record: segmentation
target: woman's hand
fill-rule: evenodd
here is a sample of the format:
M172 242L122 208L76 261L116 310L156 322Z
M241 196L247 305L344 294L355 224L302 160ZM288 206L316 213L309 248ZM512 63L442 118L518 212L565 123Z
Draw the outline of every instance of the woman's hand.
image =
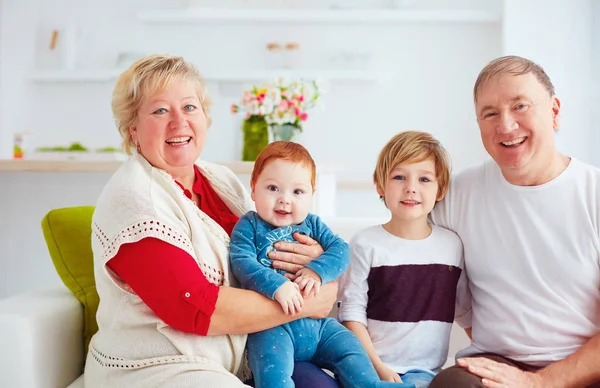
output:
M322 285L317 296L311 295L304 297L304 301L303 316L315 319L319 319L327 317L331 311L332 308L337 299L338 283L335 281Z
M277 250L269 253L268 255L273 261L273 268L280 269L290 273L285 275L291 279L295 278L294 274L301 269L312 260L318 258L324 251L320 244L313 239L305 235L298 233L294 233L293 237L299 243L281 242L277 242L273 245Z

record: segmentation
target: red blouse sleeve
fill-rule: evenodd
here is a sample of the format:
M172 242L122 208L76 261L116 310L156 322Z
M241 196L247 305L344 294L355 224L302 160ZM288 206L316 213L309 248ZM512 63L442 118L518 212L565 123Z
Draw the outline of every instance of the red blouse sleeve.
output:
M107 266L128 284L132 289L149 307L159 318L172 327L180 331L202 335L206 335L210 324L210 320L215 308L219 290L218 286L208 281L195 261L188 253L164 241L153 238L145 238L137 242L125 244L121 246L116 256L109 260Z

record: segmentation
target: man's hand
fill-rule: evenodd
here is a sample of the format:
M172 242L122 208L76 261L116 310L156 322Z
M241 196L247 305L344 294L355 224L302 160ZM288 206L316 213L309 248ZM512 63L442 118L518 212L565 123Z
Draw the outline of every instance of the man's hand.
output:
M295 278L294 274L301 269L312 260L318 258L324 251L320 244L313 239L305 235L298 233L294 233L293 237L298 243L283 242L281 241L275 243L274 246L277 250L269 253L268 257L273 260L272 264L273 268L280 269L290 273L285 275L289 278Z
M279 302L285 314L291 314L293 315L302 311L302 308L304 303L302 295L299 290L299 286L291 281L286 281L283 285L278 288L274 295L275 300Z
M526 372L515 367L500 363L494 361L486 358L474 357L476 358L462 358L457 361L458 365L466 369L471 373L482 378L482 382L484 386L492 388L542 388L543 384L542 377L536 373Z
M381 363L381 364L375 366L378 375L381 380L381 381L402 383L402 380L398 374L394 371L385 365L386 364Z
M298 285L304 296L309 296L312 290L314 296L318 295L322 282L320 276L316 272L309 268L304 267L297 272L294 282Z

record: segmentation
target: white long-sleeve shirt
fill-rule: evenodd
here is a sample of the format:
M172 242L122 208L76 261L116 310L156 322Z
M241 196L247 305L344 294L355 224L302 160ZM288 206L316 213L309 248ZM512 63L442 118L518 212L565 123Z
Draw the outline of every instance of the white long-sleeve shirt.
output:
M462 356L485 352L491 352L535 366L544 366L553 361L562 359L574 352L593 336L600 332L600 170L573 158L566 170L551 182L535 187L513 186L506 181L496 163L490 161L460 173L454 177L447 197L433 209L432 219L435 223L455 231L464 243L465 265L472 296L472 345L458 354Z
M458 314L470 323L470 305L462 269L462 243L455 233L434 225L430 236L422 240L405 240L388 233L380 224L360 231L350 242L351 258L350 267L342 277L340 285L339 321L357 321L366 326L377 354L387 366L398 373L404 373L412 369L428 370L436 374L447 360L450 333L455 314L455 302L459 280L462 285L459 289L461 304Z

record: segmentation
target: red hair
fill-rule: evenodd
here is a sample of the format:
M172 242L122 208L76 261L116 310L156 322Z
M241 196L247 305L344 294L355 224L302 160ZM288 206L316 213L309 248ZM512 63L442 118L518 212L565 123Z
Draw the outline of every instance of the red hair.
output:
M309 152L301 145L297 143L288 141L276 141L267 145L259 154L254 164L254 168L251 176L250 183L251 188L253 189L259 176L269 162L279 159L293 163L297 163L311 170L311 185L314 192L316 181L316 165Z

